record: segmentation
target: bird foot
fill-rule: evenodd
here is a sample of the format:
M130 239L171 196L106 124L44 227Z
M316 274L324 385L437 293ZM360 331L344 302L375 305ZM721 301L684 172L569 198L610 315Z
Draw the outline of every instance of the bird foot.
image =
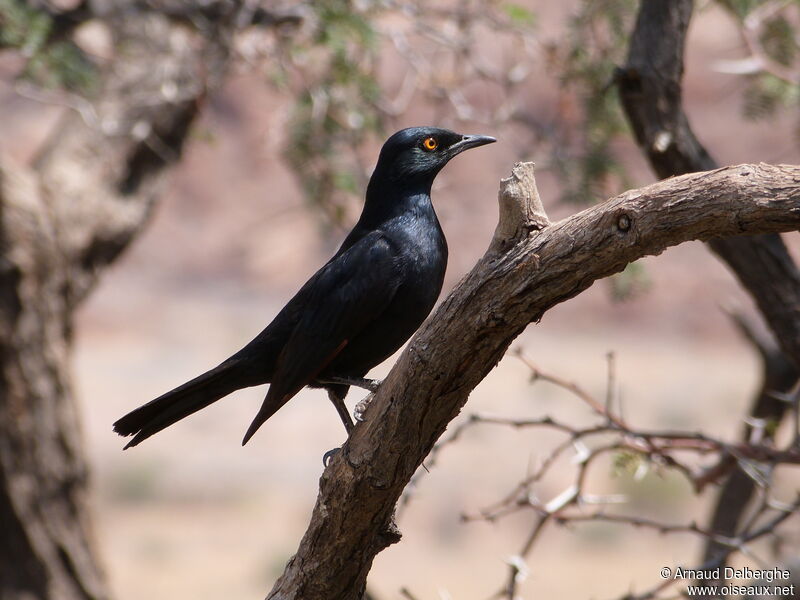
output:
M353 415L355 420L359 422L363 422L366 410L371 403L376 393L372 392L370 394L356 404L354 408Z
M365 380L369 382L369 387L367 388L373 396L378 390L384 381L380 379L373 379L371 380Z
M370 379L359 377L340 377L336 376L334 377L328 377L319 381L319 383L324 384L347 385L362 388L374 393L377 391L382 383L382 380L374 379Z

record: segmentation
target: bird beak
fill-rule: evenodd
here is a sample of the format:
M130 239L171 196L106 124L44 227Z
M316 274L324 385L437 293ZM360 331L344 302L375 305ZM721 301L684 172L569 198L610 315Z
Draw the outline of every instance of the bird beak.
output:
M496 142L496 138L488 136L478 135L463 135L461 140L450 146L449 151L453 156L466 150L488 144Z

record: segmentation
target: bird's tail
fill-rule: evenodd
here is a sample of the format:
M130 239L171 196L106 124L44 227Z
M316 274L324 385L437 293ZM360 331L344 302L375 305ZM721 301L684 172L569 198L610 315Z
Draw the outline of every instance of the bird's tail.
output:
M218 366L128 413L113 424L114 431L122 436L134 436L124 449L137 445L149 437L182 419L200 410L236 390L256 383L247 383L244 361L233 358L224 362Z

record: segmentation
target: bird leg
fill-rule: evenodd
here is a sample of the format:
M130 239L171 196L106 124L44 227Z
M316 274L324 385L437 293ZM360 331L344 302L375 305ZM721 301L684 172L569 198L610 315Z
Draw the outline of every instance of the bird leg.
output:
M354 425L343 399L344 398L331 390L328 390L328 396L336 409L343 423L349 437ZM341 451L341 448L335 448L328 451L323 455L323 466L327 467L333 457ZM335 384L339 382L331 382Z
M331 384L352 386L362 388L374 393L378 390L383 380L373 379L369 379L361 377L337 376L331 376L317 382L321 384Z
M354 425L344 401L343 397L331 390L328 390L328 396L336 409L343 423L347 433L349 435L352 430Z
M357 377L330 377L317 382L321 384L343 385L359 387L370 391L369 395L355 405L354 413L355 419L360 422L363 420L363 415L367 407L372 400L375 393L381 384L381 380L374 380ZM343 397L331 390L328 390L328 396L336 409L345 427L348 437L354 427L354 423L345 405ZM323 456L323 465L327 466L332 459L342 448L336 448L326 452Z
M361 422L368 406L382 383L382 380L357 377L341 376L332 376L318 382L322 384L348 385L368 390L370 392L368 396L356 404L353 415L356 421ZM337 402L332 399L335 406ZM338 406L336 410L340 410Z

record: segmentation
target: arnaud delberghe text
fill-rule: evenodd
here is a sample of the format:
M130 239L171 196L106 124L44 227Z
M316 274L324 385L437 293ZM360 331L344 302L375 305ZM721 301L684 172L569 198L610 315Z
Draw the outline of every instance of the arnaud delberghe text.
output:
M685 569L677 566L672 579L709 580L723 580L735 579L746 580L760 580L768 582L783 580L788 580L792 577L789 569L783 569L776 567L768 569L752 569L748 567L737 568L729 567L710 569Z

